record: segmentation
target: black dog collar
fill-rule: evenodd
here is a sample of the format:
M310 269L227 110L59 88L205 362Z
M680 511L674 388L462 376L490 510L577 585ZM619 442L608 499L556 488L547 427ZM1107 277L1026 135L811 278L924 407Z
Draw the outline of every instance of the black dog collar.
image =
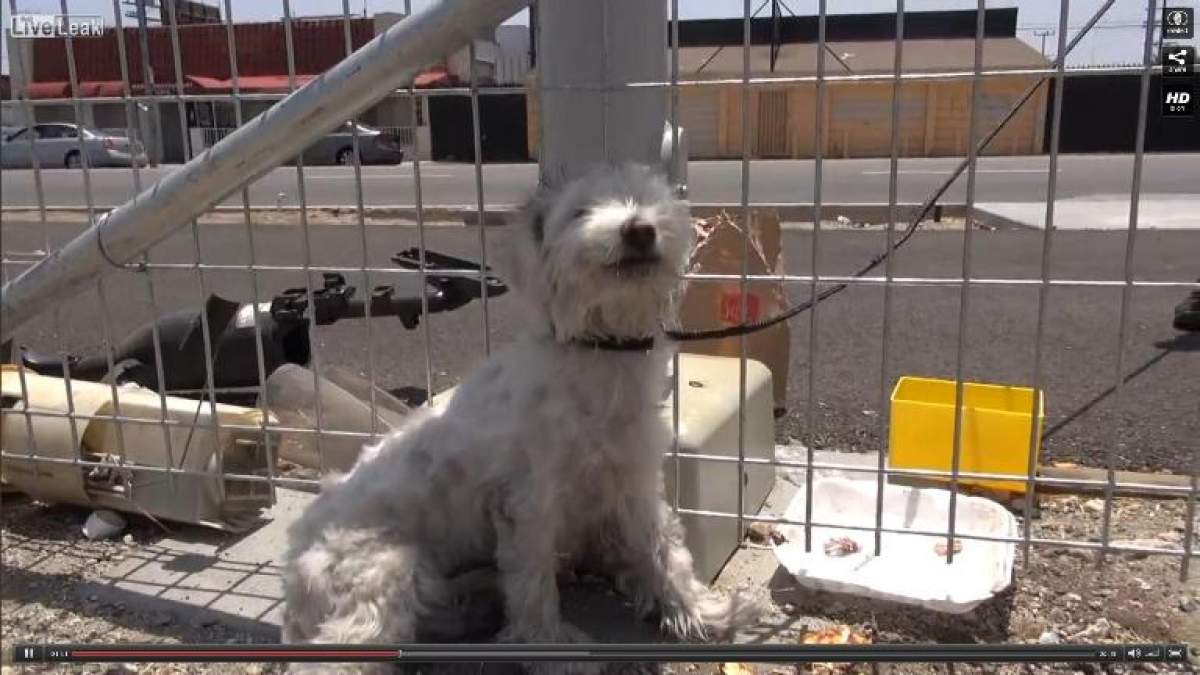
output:
M654 337L634 338L620 338L608 336L577 338L571 341L581 347L610 351L650 351L654 346L655 341Z

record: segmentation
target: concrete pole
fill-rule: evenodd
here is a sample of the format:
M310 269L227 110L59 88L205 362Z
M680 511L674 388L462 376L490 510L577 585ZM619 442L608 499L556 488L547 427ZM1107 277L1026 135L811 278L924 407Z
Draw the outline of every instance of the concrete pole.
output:
M602 92L598 89L633 82L664 82L669 79L667 37L668 15L667 0L555 0L537 3L540 42L537 46L537 65L542 83L540 121L542 129L541 170L543 178L571 177L595 162L631 160L651 164L661 163L669 95L667 88L637 88ZM564 91L558 87L583 87Z

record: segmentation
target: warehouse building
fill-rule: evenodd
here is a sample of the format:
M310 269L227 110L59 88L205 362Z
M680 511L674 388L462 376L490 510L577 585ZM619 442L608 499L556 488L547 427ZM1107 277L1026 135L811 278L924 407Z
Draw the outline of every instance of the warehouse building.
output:
M888 14L832 15L826 18L825 74L833 79L826 83L822 110L817 111L815 78L818 68L817 17L754 18L751 25L750 77L757 81L751 88L748 117L750 149L753 158L809 158L815 155L817 116L824 122L823 155L831 158L889 157L896 15ZM976 11L906 12L903 48L903 71L906 77L899 96L900 154L906 157L964 156L968 142L971 88L970 77L921 77L936 73L972 73L975 60ZM679 80L700 82L680 87L679 119L687 134L689 154L692 159L733 159L742 157L743 21L737 18L680 21ZM982 61L984 71L1011 69L1019 72L984 78L979 93L978 135L985 134L1040 75L1029 71L1047 67L1047 59L1016 36L1017 8L986 10ZM1043 86L990 145L986 153L1012 155L1041 153L1047 95ZM530 105L529 138L536 139L536 108Z

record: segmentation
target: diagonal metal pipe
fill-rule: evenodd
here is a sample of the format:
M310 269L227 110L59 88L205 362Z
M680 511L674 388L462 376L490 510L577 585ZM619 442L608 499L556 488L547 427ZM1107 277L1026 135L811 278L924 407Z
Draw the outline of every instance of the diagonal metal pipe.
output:
M89 229L5 285L0 293L0 342L9 340L17 329L58 300L105 273L121 268L158 242L184 226L242 186L293 157L324 134L408 82L419 69L437 61L486 30L509 18L527 4L527 0L450 0L403 19L318 78L275 104L261 115L118 208L99 218Z

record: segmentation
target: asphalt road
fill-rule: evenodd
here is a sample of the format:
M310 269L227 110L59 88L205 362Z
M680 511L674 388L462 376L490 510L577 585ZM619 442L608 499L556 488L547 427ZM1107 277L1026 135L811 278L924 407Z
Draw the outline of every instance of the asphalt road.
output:
M1048 163L1047 157L993 157L980 160L976 199L980 202L1037 202L1046 199ZM1128 194L1131 187L1132 155L1062 156L1056 193L1061 197ZM889 163L887 159L837 160L825 160L822 172L822 200L828 203L888 203ZM804 203L813 201L814 170L812 160L753 161L750 176L750 200L757 202ZM427 205L474 205L476 201L473 164L422 163L423 202ZM1200 168L1200 155L1153 155L1146 158L1143 177L1143 194L1195 194ZM741 200L741 164L735 161L692 162L689 168L690 197L693 201L735 203ZM397 167L368 167L363 170L363 198L366 205L410 205L414 203L414 182L411 162ZM902 160L896 186L900 202L920 202L947 177L960 160L952 158ZM356 203L353 169L340 167L311 167L306 170L306 196L309 206L350 205ZM520 202L535 180L535 164L484 166L484 200L489 206ZM281 192L283 205L299 205L296 169L280 167L261 178L249 188L252 205L274 206ZM51 206L82 206L87 204L81 172L55 168L42 173L45 202ZM99 169L90 173L95 206L116 206L134 195L130 169ZM38 204L32 170L9 170L0 175L4 206L34 206ZM943 201L965 202L965 178L959 178ZM144 186L177 167L166 167L143 171ZM240 205L240 195L236 194L225 204Z
M1053 287L1047 310L1044 370L1047 411L1045 455L1099 467L1111 459L1117 467L1192 471L1200 451L1200 335L1181 335L1170 327L1171 309L1187 292L1179 288L1138 288L1131 297L1122 395L1113 395L1120 287ZM818 307L814 438L823 448L878 449L883 291L880 287L854 286ZM1032 377L1037 288L988 285L971 288L965 349L967 379L1027 385ZM902 374L953 378L958 340L959 292L957 287L897 286L893 296L888 388ZM432 316L429 362L437 392L454 384L484 358L484 308L477 302L451 313ZM1055 239L1052 274L1059 279L1121 279L1124 272L1124 233L1059 232ZM973 242L974 277L1028 279L1040 274L1041 233L1029 231L977 231ZM39 349L90 349L101 341L104 312L91 291L61 305L60 331L48 315L23 330L18 340ZM389 387L426 386L423 330L407 331L395 320L380 319L372 325L378 381ZM1133 261L1135 278L1162 281L1195 280L1197 236L1194 232L1148 231L1139 233ZM962 232L921 232L895 255L895 275L957 278L961 272ZM778 427L779 436L805 438L810 313L792 319L789 411ZM822 234L820 270L825 274L847 274L882 247L881 232L833 231ZM365 372L367 360L365 323L354 319L318 329L319 359ZM362 241L357 227L312 226L314 266L357 266L362 264ZM115 300L107 319L124 331L150 318L144 278L124 273L106 284L107 295ZM301 238L294 227L264 226L255 230L257 263L264 265L295 265L302 257ZM212 225L200 233L205 263L236 264L249 261L244 228ZM155 271L156 294L162 310L200 303L197 272L189 269ZM391 253L418 243L414 228L380 226L367 228L368 261L374 266L388 266ZM428 230L427 245L435 251L478 258L479 230L445 226ZM492 349L503 345L520 327L510 295L490 300L486 317ZM209 290L231 299L252 300L248 273L214 269L203 274ZM811 251L811 232L785 231L784 242L788 271L807 274ZM9 252L41 248L43 236L37 224L4 223L4 248ZM156 262L192 262L191 236L171 237L153 251ZM302 272L263 271L257 281L264 295L303 284ZM411 290L415 277L375 273L370 284L394 283ZM79 231L77 224L52 224L53 246ZM808 296L807 284L788 289L792 302ZM486 233L492 242L504 232L489 228ZM349 283L365 286L353 273Z

